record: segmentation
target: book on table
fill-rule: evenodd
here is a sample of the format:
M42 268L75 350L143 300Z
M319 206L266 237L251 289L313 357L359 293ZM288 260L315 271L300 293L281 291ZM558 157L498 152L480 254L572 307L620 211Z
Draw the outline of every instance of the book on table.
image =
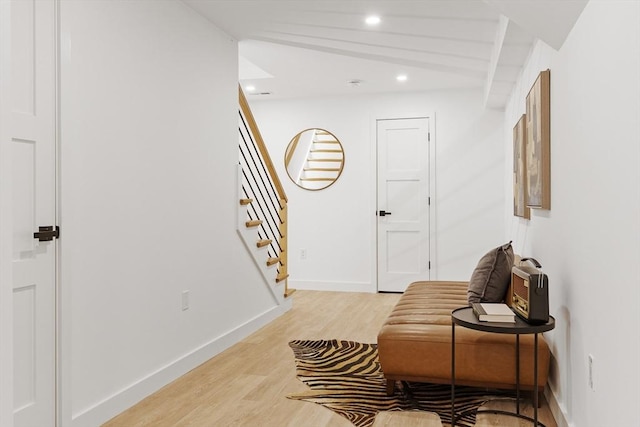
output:
M472 307L474 312L480 321L494 322L515 323L515 314L505 303L472 303Z

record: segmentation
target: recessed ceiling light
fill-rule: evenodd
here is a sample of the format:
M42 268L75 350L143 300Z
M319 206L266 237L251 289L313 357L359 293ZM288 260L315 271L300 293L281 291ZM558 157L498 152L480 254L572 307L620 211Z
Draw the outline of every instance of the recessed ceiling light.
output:
M247 85L246 87L245 85L245 89L250 92L254 91L256 90L255 86L251 85Z
M408 78L407 75L403 74L401 74L396 77L396 79L397 81L402 82L407 81Z
M374 15L370 15L365 19L365 23L368 25L372 26L377 25L381 22L381 18L378 16Z

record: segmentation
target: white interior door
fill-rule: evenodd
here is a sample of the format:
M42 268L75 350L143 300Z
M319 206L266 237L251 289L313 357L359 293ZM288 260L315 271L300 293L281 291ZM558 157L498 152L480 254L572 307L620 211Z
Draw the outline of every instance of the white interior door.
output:
M14 400L14 427L55 426L55 286L56 240L40 241L33 236L40 226L54 226L56 218L55 196L56 180L55 155L55 6L53 0L12 0L11 5L11 101L12 119L10 124L12 168L13 250Z
M403 292L411 282L429 279L429 136L429 118L413 118L411 119L381 120L377 121L377 184L378 228L377 233L378 291Z

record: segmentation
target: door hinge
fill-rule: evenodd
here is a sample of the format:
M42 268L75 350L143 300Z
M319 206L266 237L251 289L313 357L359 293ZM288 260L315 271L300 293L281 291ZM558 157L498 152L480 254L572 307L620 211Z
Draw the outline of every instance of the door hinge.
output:
M428 132L428 142L430 142L430 132Z
M431 199L432 198L428 197L428 204L430 207L431 203Z
M39 231L34 233L33 237L41 241L50 241L56 238L60 238L60 230L59 226L40 226Z
M431 261L429 261L428 264L428 269L431 270Z

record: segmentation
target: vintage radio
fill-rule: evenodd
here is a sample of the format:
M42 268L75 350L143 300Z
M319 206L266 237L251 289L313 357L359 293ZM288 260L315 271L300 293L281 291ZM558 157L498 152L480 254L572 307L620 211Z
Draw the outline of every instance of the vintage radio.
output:
M511 297L510 304L515 313L524 320L532 324L539 324L546 323L549 319L548 282L547 276L542 273L540 264L534 258L523 258L519 266L512 266L511 283ZM536 267L521 265L528 261Z

